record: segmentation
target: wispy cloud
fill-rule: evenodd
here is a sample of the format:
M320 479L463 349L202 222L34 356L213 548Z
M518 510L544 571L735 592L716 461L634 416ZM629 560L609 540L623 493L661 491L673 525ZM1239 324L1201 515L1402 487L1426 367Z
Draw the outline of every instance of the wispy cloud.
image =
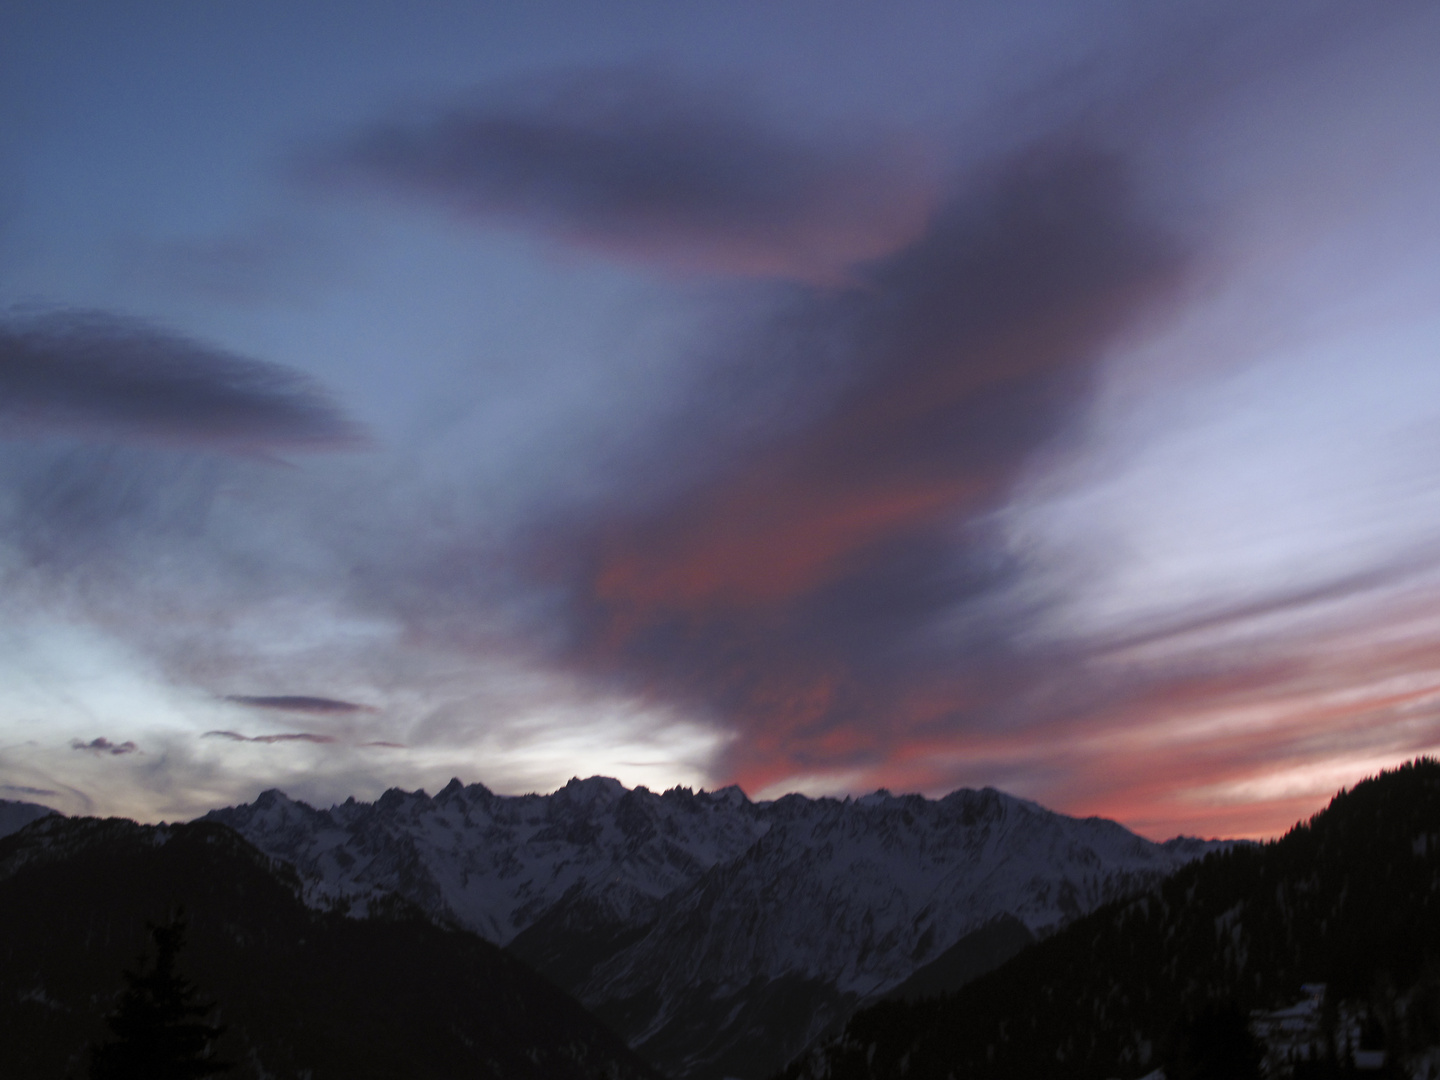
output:
M332 744L338 741L335 737L323 734L307 733L288 733L258 736L247 736L241 733L225 730L214 730L205 732L202 738L217 737L233 741L269 744L292 742L303 742L317 744Z
M352 449L364 443L363 433L308 377L277 365L237 356L141 321L101 311L64 310L32 315L15 315L0 321L0 412L9 438L60 431L99 439L171 444L243 453L275 451Z
M733 104L734 94L706 94L653 70L621 68L570 72L496 88L472 101L371 128L311 166L321 176L357 179L438 202L468 216L519 223L567 242L627 258L695 269L771 277L837 280L855 263L888 254L920 234L935 202L934 173L916 148L882 140L841 147L810 135L767 126Z
M15 794L34 796L59 796L60 792L55 790L7 783L8 784L0 784L0 789Z
M70 744L73 750L89 751L98 754L123 755L137 752L139 748L133 741L127 741L119 744L113 743L105 737L98 737L88 742L78 739L73 739Z
M373 712L373 707L346 701L321 697L297 695L254 696L250 695L227 695L224 700L249 707L282 711L321 714Z

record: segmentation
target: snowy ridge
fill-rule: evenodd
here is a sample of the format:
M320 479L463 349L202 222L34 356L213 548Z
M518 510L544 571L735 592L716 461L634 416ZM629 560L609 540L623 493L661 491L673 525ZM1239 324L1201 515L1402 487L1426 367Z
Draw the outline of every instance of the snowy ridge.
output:
M1155 844L1106 819L1075 819L991 789L957 791L939 800L884 792L846 800L791 795L770 803L751 803L737 787L715 792L627 790L614 779L591 777L547 795L497 796L482 785L453 781L435 797L392 789L373 804L353 801L320 811L269 790L251 804L208 814L299 870L309 903L364 914L372 900L396 892L438 917L513 948L595 1010L670 1075L682 1077L762 1076L850 1014L858 1003L896 986L966 935L1007 914L1041 937L1099 905L1153 883L1222 843L1184 839Z
M271 789L252 804L210 812L207 818L233 827L267 853L293 864L305 880L307 901L315 906L343 907L362 915L372 898L399 893L442 920L455 922L503 946L569 893L591 896L620 921L646 917L659 899L692 882L717 863L737 858L766 828L758 812L738 788L695 794L679 787L659 796L642 787L629 792L613 778L576 779L551 795L496 796L481 784L452 782L435 797L392 789L372 805L351 800L323 812Z

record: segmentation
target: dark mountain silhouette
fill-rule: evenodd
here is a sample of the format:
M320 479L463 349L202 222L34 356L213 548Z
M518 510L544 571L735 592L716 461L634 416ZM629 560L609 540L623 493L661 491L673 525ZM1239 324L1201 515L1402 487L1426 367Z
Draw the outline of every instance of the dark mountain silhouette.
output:
M1162 1065L1170 1077L1252 1075L1253 1051L1246 1025L1252 1010L1285 1007L1300 998L1302 984L1327 984L1321 1018L1329 1057L1295 1070L1295 1076L1347 1076L1347 1033L1363 1031L1361 1045L1385 1050L1387 1065L1364 1076L1401 1075L1397 1065L1440 1043L1440 761L1421 759L1339 793L1326 809L1275 842L1214 853L1180 870L1148 893L1106 905L954 993L920 1001L887 1000L855 1014L839 1037L818 1046L783 1072L785 1080L878 1080L892 1077L1032 1080L1053 1075L1079 1080L1138 1077Z
M211 822L146 828L129 821L47 817L0 841L0 1071L7 1080L83 1078L127 987L123 972L151 947L147 924L164 923L179 905L188 913L188 944L174 964L200 1001L217 1006L206 1018L225 1029L214 1043L215 1058L235 1064L226 1077L326 1080L421 1080L457 1077L551 1080L656 1080L657 1074L573 1000L514 958L471 933L438 927L402 900L362 921L307 909L294 871L262 854L232 830Z

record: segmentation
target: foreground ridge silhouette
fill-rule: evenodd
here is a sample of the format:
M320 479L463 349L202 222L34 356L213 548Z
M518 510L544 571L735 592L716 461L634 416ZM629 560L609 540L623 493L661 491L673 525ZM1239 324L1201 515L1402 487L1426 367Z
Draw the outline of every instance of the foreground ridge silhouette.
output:
M91 1067L132 1064L121 1051L95 1047L124 1041L130 1019L160 999L201 1010L213 998L221 1013L190 1013L179 1021L222 1026L206 1065L230 1062L225 1080L590 1080L659 1080L658 1075L580 1005L513 957L471 934L436 925L399 899L362 921L306 908L293 870L266 857L231 830L212 823L148 826L126 821L51 816L0 839L0 1043L2 1080L85 1078ZM155 935L155 924L182 905L187 923L183 936ZM150 1080L208 1074L150 1070L140 1073ZM204 994L175 990L176 975L191 979ZM137 953L156 958L137 966Z

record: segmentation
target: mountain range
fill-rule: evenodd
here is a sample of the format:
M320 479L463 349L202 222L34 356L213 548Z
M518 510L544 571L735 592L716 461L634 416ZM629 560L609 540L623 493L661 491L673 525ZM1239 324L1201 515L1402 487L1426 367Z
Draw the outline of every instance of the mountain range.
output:
M938 800L880 792L848 800L794 796L753 803L736 787L713 792L628 790L615 780L592 776L547 795L502 796L455 780L435 796L392 789L372 804L350 800L322 811L269 790L250 804L214 811L205 820L230 826L264 852L296 868L306 903L331 912L361 915L399 895L439 923L473 931L521 958L574 995L666 1074L681 1080L763 1077L842 1024L858 1005L891 992L963 981L1106 903L1151 885L1223 843L1184 839L1157 845L1104 818L1070 818L992 789L958 791Z
M773 1077L777 1080L1027 1080L1054 1075L1089 1080L1428 1078L1440 1077L1440 761L1421 759L1357 785L1280 840L1262 845L1186 840L1155 845L1104 819L1073 819L986 788L933 800L878 792L865 798L750 801L740 791L654 793L596 777L545 795L506 797L455 781L437 796L401 791L320 811L274 792L186 825L143 826L121 819L68 819L27 803L0 802L0 1075L28 1078L79 1076L153 924L185 908L193 933L183 970L217 1006L218 1053L242 1080L478 1076L649 1080L670 1077Z

